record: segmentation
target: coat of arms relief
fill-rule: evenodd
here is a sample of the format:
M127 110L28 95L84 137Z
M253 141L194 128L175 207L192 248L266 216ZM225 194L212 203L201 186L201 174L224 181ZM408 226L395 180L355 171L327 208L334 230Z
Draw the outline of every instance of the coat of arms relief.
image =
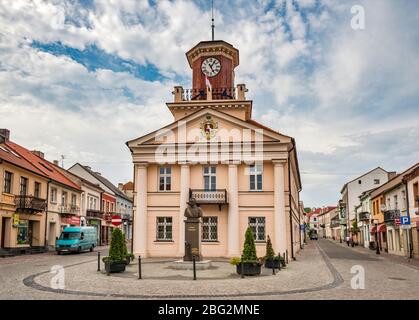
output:
M218 127L218 122L214 121L210 115L207 115L204 121L200 123L200 128L202 136L207 140L210 140L214 138L216 134Z

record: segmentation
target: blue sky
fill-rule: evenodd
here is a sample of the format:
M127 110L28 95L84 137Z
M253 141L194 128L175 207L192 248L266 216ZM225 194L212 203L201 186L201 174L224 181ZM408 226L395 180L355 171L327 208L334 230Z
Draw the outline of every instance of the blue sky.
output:
M343 183L377 166L390 170L400 171L419 161L419 3L415 1L370 0L344 1L320 0L290 0L228 1L215 0L216 38L231 43L240 50L240 65L236 71L236 81L248 85L250 98L254 101L254 118L296 139L303 182L303 199L307 206L334 205L339 197L339 191ZM172 100L171 90L175 84L190 87L191 73L184 53L200 41L210 39L210 0L191 1L67 1L41 2L4 0L0 5L0 126L9 128L14 141L30 148L43 150L50 161L64 155L67 168L77 161L91 166L108 177L115 183L131 179L132 171L130 154L124 143L172 121L164 103ZM366 30L352 30L350 23L352 18L351 9L353 5L363 5L366 15Z

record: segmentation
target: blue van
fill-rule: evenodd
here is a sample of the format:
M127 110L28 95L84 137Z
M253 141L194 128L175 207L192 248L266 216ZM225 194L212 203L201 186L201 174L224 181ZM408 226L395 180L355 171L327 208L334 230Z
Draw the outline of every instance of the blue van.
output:
M56 250L58 255L62 252L80 252L84 250L89 250L92 252L97 245L97 232L95 227L65 227L59 238L56 242Z

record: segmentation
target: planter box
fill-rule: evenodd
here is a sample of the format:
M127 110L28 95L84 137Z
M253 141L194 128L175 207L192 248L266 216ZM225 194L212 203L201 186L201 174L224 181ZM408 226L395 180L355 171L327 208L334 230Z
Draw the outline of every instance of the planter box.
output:
M265 260L265 266L264 264L265 268L273 269L272 268L278 269L279 267L280 261L278 260L268 259L270 260Z
M243 265L243 274L248 276L259 275L260 275L261 271L261 265L258 263L245 262ZM237 273L241 275L242 267L241 263L236 266L236 269Z
M124 272L126 267L126 263L124 262L106 262L105 264L105 268L107 273L115 273Z

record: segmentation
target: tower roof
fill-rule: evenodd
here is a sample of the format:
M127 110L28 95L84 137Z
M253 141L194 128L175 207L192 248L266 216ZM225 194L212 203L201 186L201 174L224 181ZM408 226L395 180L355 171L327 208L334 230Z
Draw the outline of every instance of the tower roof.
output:
M191 68L193 67L193 62L197 59L202 56L223 55L232 59L233 61L234 68L239 65L239 50L235 48L230 44L222 40L216 40L214 41L202 41L200 42L186 53L187 59Z

